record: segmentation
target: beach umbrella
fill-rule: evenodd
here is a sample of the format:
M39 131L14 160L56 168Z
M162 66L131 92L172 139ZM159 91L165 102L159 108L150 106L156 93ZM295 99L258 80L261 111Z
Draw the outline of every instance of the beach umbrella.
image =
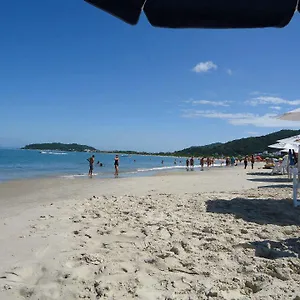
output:
M300 109L296 109L296 110L291 111L283 114L277 117L277 119L289 121L300 121Z
M278 149L282 152L289 152L289 150L294 150L297 154L298 152L298 148L300 144L298 143L279 142L279 143L274 144L267 146L270 148Z
M296 144L293 144L287 143L283 149L282 150L282 151L286 151L287 149L287 153L289 150L294 150L295 152L298 151L298 146L300 145Z
M300 135L295 135L297 136L294 136L287 138L276 141L279 143L283 143L287 144L285 143L295 144L299 145L300 143Z
M287 143L281 142L274 144L268 146L269 148L280 149L284 149L286 144Z
M290 150L294 150L295 153L298 153L298 149L296 148L289 149L285 148L287 149L282 149L281 152L288 153L289 153Z
M157 27L174 28L252 28L275 27L284 27L289 23L294 14L297 9L298 0L85 0L86 2L115 16L132 25L137 24L142 10L152 25Z

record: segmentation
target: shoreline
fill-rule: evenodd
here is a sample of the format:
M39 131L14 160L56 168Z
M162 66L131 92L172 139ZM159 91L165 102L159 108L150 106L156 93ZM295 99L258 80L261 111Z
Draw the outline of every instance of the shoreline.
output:
M121 197L124 193L130 194L133 191L137 191L140 195L153 190L161 190L161 192L172 191L179 194L190 192L198 188L202 190L228 191L232 190L231 174L241 176L245 179L250 169L245 171L241 165L237 167L219 168L215 167L203 171L197 170L188 172L183 170L179 170L163 172L158 172L148 176L125 177L99 178L95 177L91 178L87 176L76 178L53 177L31 178L27 178L19 180L13 180L0 183L0 206L3 212L9 210L12 214L16 207L30 208L42 204L53 203L58 202L62 199L72 199L76 198L81 199L84 190L87 196L92 196L98 193L100 188L102 195L109 195L114 194ZM236 185L234 190L239 190L258 187L255 182L246 181L241 186ZM225 182L221 185L215 181L215 177L220 178ZM178 182L174 185L174 181Z
M170 165L172 166L159 166L146 169L141 168L137 170L133 171L122 171L122 168L119 173L121 178L128 178L145 177L158 176L162 173L170 173L181 172L186 171L186 166L182 165L174 165L176 166ZM44 174L41 176L38 175L34 176L16 178L10 179L0 180L0 185L4 183L15 181L32 180L46 179L63 178L68 179L83 178L88 177L88 173L80 173L76 174L72 173L54 173L52 174ZM93 177L100 179L114 179L114 169L110 172L100 173L101 169L97 168L94 173ZM228 168L230 167L216 165L218 166L204 167L204 171L212 170L215 169ZM198 165L194 165L194 171L199 172L201 167ZM238 165L237 168L242 165Z
M242 172L246 171L240 166L236 167L218 167L206 168L202 172L199 167L192 171L186 171L185 168L179 169L170 169L153 172L154 171L140 172L143 176L124 176L120 173L119 177L115 178L113 174L109 177L102 178L97 176L90 177L89 179L88 174L77 177L70 177L67 175L47 176L31 178L16 179L0 182L0 201L7 196L7 192L14 196L22 196L27 193L33 193L37 190L54 187L55 185L62 186L76 186L80 184L85 184L89 187L93 186L93 184L101 184L103 183L112 185L119 182L133 182L136 180L140 180L146 183L147 179L163 177L182 176L185 178L197 176L202 176L209 172L210 176L214 173L230 171L233 172L239 170ZM251 170L249 168L246 172Z

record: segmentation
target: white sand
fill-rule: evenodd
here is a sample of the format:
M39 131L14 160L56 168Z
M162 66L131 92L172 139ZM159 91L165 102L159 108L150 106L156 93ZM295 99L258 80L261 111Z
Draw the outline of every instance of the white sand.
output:
M300 210L292 208L291 193L291 183L283 177L255 174L249 175L240 167L205 171L183 172L174 174L140 178L122 178L106 180L92 179L52 179L17 181L0 185L0 300L23 299L45 300L56 299L263 299L300 299Z

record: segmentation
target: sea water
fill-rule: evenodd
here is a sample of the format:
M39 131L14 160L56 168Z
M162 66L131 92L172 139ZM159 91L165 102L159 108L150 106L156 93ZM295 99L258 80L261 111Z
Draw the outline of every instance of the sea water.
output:
M93 153L95 156L95 161L94 170L95 176L105 178L114 177L114 160L115 154L94 153L74 152L46 151L31 150L11 149L0 149L0 182L17 179L32 178L36 178L54 176L69 178L82 177L87 176L89 165L88 159ZM172 171L185 168L185 158L166 157L156 156L128 155L119 155L120 159L120 177L125 177L149 175L163 171ZM195 159L195 167L199 169L199 161ZM103 168L96 164L98 161L102 163ZM176 158L176 165L174 163Z
M114 176L114 160L115 154L75 152L45 151L13 149L0 149L0 181L4 181L16 179L45 177L52 176L62 176L66 178L70 178L87 176L89 165L88 159L93 153L95 156L95 161L94 170L95 176L100 177L109 178ZM186 158L180 158L156 156L130 155L119 155L120 159L120 176L125 177L147 175L163 171L172 171L185 168L185 162ZM195 160L195 166L199 168L199 161ZM96 164L98 161L102 163L103 168ZM174 163L176 158L176 165Z

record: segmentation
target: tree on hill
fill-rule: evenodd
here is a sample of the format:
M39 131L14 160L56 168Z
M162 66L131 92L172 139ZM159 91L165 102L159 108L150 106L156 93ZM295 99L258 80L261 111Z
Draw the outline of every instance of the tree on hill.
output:
M86 145L82 145L75 143L68 144L60 143L39 143L35 144L31 144L27 145L21 149L40 150L47 150L66 151L76 151L80 152L87 151L95 151L97 150L93 147Z
M273 144L278 140L290 137L296 135L300 134L300 130L282 130L264 136L244 138L235 140L225 143L217 143L209 145L201 146L195 146L178 151L174 152L174 155L183 156L209 156L213 155L218 156L223 155L227 156L232 155L246 155L256 153L260 153L268 150L268 145Z

